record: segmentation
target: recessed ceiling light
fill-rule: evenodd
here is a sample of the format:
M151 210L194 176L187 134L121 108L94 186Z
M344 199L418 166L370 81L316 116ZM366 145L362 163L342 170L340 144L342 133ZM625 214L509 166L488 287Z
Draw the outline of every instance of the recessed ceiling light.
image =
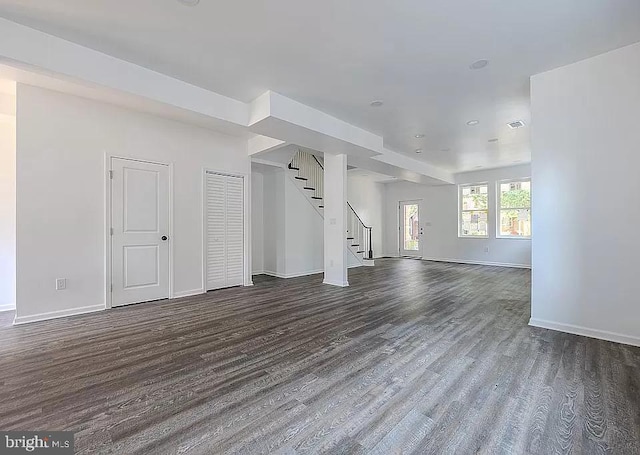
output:
M521 120L516 120L518 121L514 121L507 124L508 127L509 125L509 128L514 129L520 128L525 126L525 123Z
M488 65L489 61L484 59L482 59L475 62L470 65L470 69L475 70L481 69L484 68Z
M467 125L470 126L475 126L479 124L480 123L479 120L471 120L467 122Z
M200 0L176 0L180 3L187 6L196 6L198 3L199 5Z
M494 143L499 141L499 139L497 138L491 138L493 139L489 139L488 142L490 143Z
M418 139L426 137L425 136L425 135L420 133L419 134L415 134L414 137Z
M383 105L385 103L381 100L375 100L370 103L371 108L372 107L379 107Z
M422 153L422 149L417 149L416 148L415 153L420 154Z

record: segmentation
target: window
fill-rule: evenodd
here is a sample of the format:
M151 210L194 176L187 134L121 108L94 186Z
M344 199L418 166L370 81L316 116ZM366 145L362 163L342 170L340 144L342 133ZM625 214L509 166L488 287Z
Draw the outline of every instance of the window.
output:
M472 185L463 185L459 187L460 211L460 228L459 235L462 237L488 237L488 184L474 184Z
M530 179L520 179L522 180L501 182L498 183L498 231L497 236L504 238L531 238L531 183Z

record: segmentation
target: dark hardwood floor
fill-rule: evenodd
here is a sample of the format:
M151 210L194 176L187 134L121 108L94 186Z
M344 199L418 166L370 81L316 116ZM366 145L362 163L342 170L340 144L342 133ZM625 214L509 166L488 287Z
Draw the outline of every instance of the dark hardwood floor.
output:
M495 453L515 454L590 453L640 454L640 348L528 327L531 273L526 270L393 259L377 260L375 267L350 270L350 288L341 289L321 284L321 275L287 280L256 276L254 287L223 290L196 297L139 305L93 314L11 328L12 313L0 313L0 430L75 430L77 453L157 454L168 453L434 453Z

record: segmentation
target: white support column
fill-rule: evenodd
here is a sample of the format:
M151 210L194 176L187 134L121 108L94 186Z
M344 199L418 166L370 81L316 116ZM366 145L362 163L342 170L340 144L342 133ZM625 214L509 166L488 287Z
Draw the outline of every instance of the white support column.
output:
M344 287L348 286L347 267L347 249L346 245L347 217L347 155L342 154L338 155L324 154L324 192L323 196L324 212L324 283Z

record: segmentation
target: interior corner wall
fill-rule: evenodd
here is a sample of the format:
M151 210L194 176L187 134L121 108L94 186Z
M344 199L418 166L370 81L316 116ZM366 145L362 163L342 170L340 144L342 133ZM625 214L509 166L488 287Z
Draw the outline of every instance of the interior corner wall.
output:
M358 175L348 175L348 192L347 199L365 225L372 227L372 240L374 257L380 257L384 256L383 240L384 236L384 218L383 213L385 202L385 184L378 183L367 177Z
M251 235L252 239L251 250L251 255L252 265L251 270L252 274L260 274L264 272L264 197L264 179L263 174L256 172L252 172L251 177Z
M420 214L420 225L424 228L423 243L423 259L430 260L521 267L531 267L531 239L505 239L496 237L497 214L496 210L497 182L501 180L530 177L531 171L529 164L481 171L456 174L456 184L481 183L489 183L489 238L459 238L458 233L458 185L446 185L430 186L404 182L386 184L385 203L385 256L399 256L399 201L419 200ZM533 180L532 193L536 193L539 183ZM539 215L534 207L532 213L533 221Z
M16 129L14 117L4 116L0 120L0 311L15 309L16 252Z
M290 277L306 275L322 272L324 263L324 245L323 218L310 203L309 201L288 175L285 175L284 181L285 195L286 256L285 263L286 276Z
M264 222L263 227L263 269L264 273L271 275L284 277L286 275L285 264L285 204L284 171L277 171L266 173L263 176L263 207L264 213L263 218Z
M112 155L173 164L173 293L177 296L203 291L203 170L208 169L237 174L250 175L250 165L246 140L217 133L210 130L102 103L26 85L18 84L17 92L17 318L40 319L82 312L87 308L105 307L105 272L106 230L105 221L106 155ZM67 290L55 291L56 278L67 278Z
M638 277L640 245L634 230L640 224L640 181L638 177L640 133L640 42L590 59L534 76L531 80L533 189L533 226L532 325L632 344L640 345L640 281Z
M307 275L321 272L323 265L323 225L322 218L292 181L283 168L275 171L264 173L263 177L264 181L263 191L264 205L264 273L283 278Z

